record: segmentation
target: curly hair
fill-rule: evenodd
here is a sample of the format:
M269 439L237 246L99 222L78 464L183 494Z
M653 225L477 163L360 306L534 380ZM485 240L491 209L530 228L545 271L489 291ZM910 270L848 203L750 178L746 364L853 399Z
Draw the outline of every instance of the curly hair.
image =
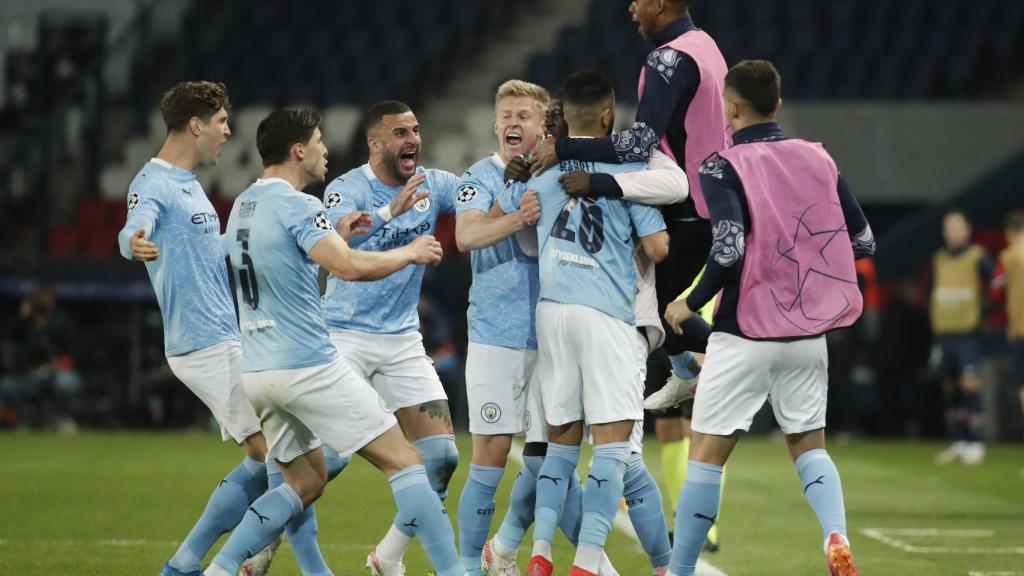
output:
M226 87L223 83L207 81L186 81L176 85L166 92L162 98L160 108L168 132L180 132L186 128L191 118L196 117L205 122L209 122L210 118L222 108L230 108Z

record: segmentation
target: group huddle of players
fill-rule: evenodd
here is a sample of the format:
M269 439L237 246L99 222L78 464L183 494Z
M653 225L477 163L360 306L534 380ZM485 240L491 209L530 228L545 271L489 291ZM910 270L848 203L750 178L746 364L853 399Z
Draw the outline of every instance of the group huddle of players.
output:
M817 144L786 137L776 123L781 81L771 62L746 60L729 70L712 38L692 24L685 0L637 0L630 8L642 34L655 44L640 74L640 104L632 128L614 134L615 93L601 71L578 71L552 96L538 85L511 79L496 90L494 127L499 149L470 167L463 176L419 166L420 127L410 107L392 99L369 107L363 122L370 160L329 183L321 200L301 191L326 179L328 158L318 112L307 108L275 110L260 123L255 137L265 172L236 198L223 236L193 168L215 162L230 135L227 88L214 82L182 82L166 93L160 107L169 133L158 155L143 167L128 190L128 219L118 239L123 257L145 261L164 317L166 354L173 373L201 399L247 456L219 483L197 524L159 574L163 576L265 574L284 533L305 576L332 574L319 551L314 503L356 452L387 475L398 509L393 524L365 560L373 576L404 575L403 553L417 536L438 576L519 575L515 555L530 525L535 528L527 576L548 576L555 570L551 544L559 527L577 549L570 575L617 575L603 548L622 499L656 575L691 575L717 515L725 460L769 394L809 502L822 524L827 565L832 575L855 575L838 473L823 446L828 363L823 333L853 323L862 308L852 260L875 250L870 228L829 155ZM431 233L444 213L455 213L457 246L473 255L466 382L473 450L468 479L458 501L458 542L443 503L459 460L445 391L422 344L417 307L425 266L440 261L443 250ZM670 541L658 486L642 461L646 357L662 345L672 361L673 376L646 407L672 407L695 394L685 480L676 504L674 542ZM500 526L490 539L495 496L516 434L525 434L524 461ZM583 440L595 447L584 488L576 471ZM231 537L203 572L201 561L222 533ZM714 329L696 311L715 305ZM327 289L321 296L317 273L328 272Z

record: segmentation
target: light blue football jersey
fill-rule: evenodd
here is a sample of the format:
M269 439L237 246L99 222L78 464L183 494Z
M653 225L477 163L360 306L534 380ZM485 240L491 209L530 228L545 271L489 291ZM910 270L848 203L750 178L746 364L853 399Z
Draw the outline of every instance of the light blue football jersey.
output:
M566 195L558 180L564 173L579 171L614 174L645 169L646 163L611 164L565 160L522 185L518 185L500 199L502 210L509 212L517 207L519 197L528 189L536 190L541 206L541 217L537 225L540 272L540 299L563 303L589 306L635 326L636 270L633 258L634 236L643 237L667 229L659 209L619 199L607 198L572 200Z
M137 229L144 229L161 254L156 261L145 263L163 317L165 354L169 357L178 356L228 340L238 340L239 334L220 237L220 221L211 203L193 173L158 159L154 159L144 165L130 185L127 198L128 214L126 226L118 236L122 255L131 258L128 242Z
M307 254L319 240L335 232L319 199L295 190L286 180L272 178L255 182L235 200L227 225L225 240L235 281L240 321L244 372L300 368L330 363L336 356L336 349L330 341L322 312L317 277L318 267Z
M435 234L437 219L441 214L454 212L458 178L449 172L418 167L417 172L427 174L421 189L429 190L430 195L416 204L413 208L386 223L381 223L375 211L391 202L401 190L402 186L389 186L380 181L366 163L335 179L325 190L323 203L332 224L346 214L357 210L371 213L375 223L369 234L354 236L349 244L356 249L380 252L404 246L420 236ZM420 329L417 308L425 265L410 265L381 280L366 282L347 282L332 275L328 276L327 287L323 301L324 315L329 326L381 334L403 334Z
M539 277L535 232L530 229L503 239L491 246L470 252L473 278L469 294L468 322L470 342L513 348L536 349L535 312L539 291ZM505 187L504 180L505 165L498 155L493 155L472 165L463 176L456 195L456 210L459 215L472 209L487 213Z

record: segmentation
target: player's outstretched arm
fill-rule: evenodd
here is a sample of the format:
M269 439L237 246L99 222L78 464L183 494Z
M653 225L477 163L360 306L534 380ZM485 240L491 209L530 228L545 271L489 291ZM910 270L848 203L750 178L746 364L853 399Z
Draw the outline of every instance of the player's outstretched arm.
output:
M331 234L318 241L309 252L310 258L329 272L346 281L369 281L381 279L411 264L434 264L440 262L443 252L440 243L432 236L421 236L406 246L382 252L371 252L351 249L339 235Z
M154 243L147 239L148 234L146 229L129 223L120 232L118 236L119 251L124 258L131 260L135 260L145 262L154 261L159 258L159 251Z
M477 210L470 210L462 213L456 218L456 242L459 250L464 252L488 247L505 238L536 223L540 216L540 206L535 192L529 191L519 200L519 209L506 214L495 201L488 213Z

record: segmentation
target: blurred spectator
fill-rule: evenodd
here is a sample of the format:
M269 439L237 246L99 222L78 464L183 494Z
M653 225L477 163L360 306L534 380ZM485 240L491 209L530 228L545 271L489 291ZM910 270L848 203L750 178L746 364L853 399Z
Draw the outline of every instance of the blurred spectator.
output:
M881 421L890 428L883 431L887 434L915 436L940 429L941 422L929 423L942 405L934 386L928 386L929 381L927 373L932 339L928 311L919 290L912 281L905 281L897 286L881 314L877 345L879 352L876 365L882 402L885 412Z
M947 433L952 442L950 447L937 455L936 462L946 464L958 461L967 464L980 464L984 458L984 410L980 371L982 356L979 330L983 319L984 290L994 273L994 263L981 247L971 242L971 226L962 212L952 210L943 218L943 234L946 245L937 251L933 258L930 317L936 344L932 356L932 365L941 379L944 396Z
M994 298L1005 303L1007 322L1007 335L1010 351L1010 382L1018 391L1022 412L1024 412L1024 211L1015 211L1008 216L1006 223L1006 234L1008 246L1000 255L997 269L991 283L992 291Z
M880 400L874 364L879 318L879 290L873 258L860 258L855 263L858 283L864 299L863 315L850 327L830 332L826 338L829 357L828 412L831 432L860 432L874 435L880 432Z
M4 405L4 424L11 425L22 423L43 425L67 432L76 431L77 425L71 416L72 405L82 387L82 380L74 368L74 358L70 351L69 334L66 317L57 309L53 291L41 287L28 294L20 304L17 318L9 328L3 342L4 370L0 378L0 404Z

